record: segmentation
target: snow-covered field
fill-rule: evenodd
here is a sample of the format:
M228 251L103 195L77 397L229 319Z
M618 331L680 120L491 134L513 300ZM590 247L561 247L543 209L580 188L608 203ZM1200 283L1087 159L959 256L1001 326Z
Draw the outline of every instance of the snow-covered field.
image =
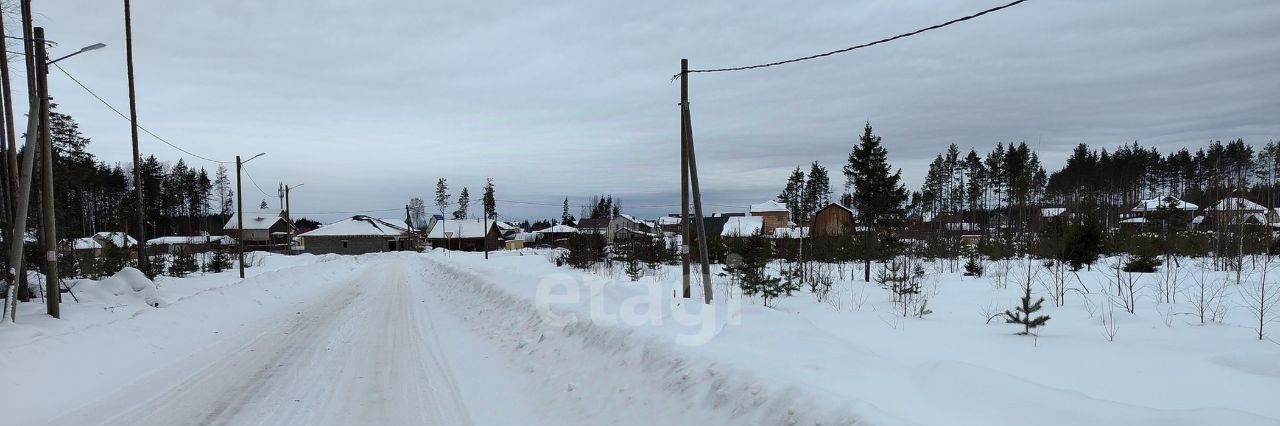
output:
M1239 294L1229 288L1223 322L1200 325L1185 294L1175 303L1157 303L1150 286L1142 289L1133 315L1115 306L1101 290L1108 278L1105 271L1081 272L1080 281L1091 293L1069 292L1061 308L1046 300L1043 312L1053 317L1037 336L1015 336L1018 327L987 318L1016 304L1018 287L994 288L991 279L962 277L957 273L931 273L930 314L921 319L897 316L883 288L862 282L860 268L832 269L838 278L830 301L819 302L805 291L778 300L773 309L737 295L717 276L714 305L672 298L680 280L678 267L665 267L634 283L617 270L586 272L553 266L546 251L524 250L483 255L457 252L404 253L358 256L268 256L242 282L233 271L178 279L161 277L148 307L146 285L129 276L75 284L78 304L65 297L62 321L43 317L40 303L23 304L18 324L0 324L0 386L10 390L0 401L4 424L354 424L988 424L1010 422L1037 424L1280 424L1280 344L1257 340ZM1113 333L1106 332L1103 317L1116 319Z

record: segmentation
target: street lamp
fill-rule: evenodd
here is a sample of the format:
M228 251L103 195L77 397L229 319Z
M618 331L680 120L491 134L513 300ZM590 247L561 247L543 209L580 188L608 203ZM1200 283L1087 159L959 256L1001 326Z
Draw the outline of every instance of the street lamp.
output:
M239 155L236 156L236 162L237 188L236 192L237 198L237 239L239 251L238 257L239 261L238 263L239 275L241 279L245 278L244 267L245 258L244 257L244 236L245 232L243 226L243 197L241 172L244 164L257 158L267 154L264 152L253 156L246 160L242 161Z
M286 245L288 253L292 255L293 245L293 240L294 224L291 217L290 199L289 194L291 190L304 186L305 183L292 186L284 185L285 205L284 213L286 221L287 237Z
M54 60L48 62L48 65L52 65L57 62L85 52L101 49L107 46L103 43L98 43L83 47L79 50Z
M106 44L99 43L85 47L76 52L51 61L47 59L44 31L43 27L34 27L32 37L36 68L37 92L31 99L28 126L18 200L10 250L10 264L15 272L14 286L21 282L17 275L24 273L22 250L26 225L26 212L28 208L34 164L34 148L42 151L42 200L43 227L41 234L44 239L46 265L45 274L47 313L55 318L60 318L60 300L57 258L57 244L54 208L52 147L50 125L50 105L47 86L48 67L56 62L81 53L102 48ZM16 310L16 302L11 301L12 307ZM37 149L37 137L40 138Z

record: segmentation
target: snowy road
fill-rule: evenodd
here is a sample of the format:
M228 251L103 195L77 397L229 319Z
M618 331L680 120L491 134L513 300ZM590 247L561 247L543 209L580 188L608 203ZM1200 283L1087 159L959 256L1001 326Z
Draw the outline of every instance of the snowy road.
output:
M251 327L244 337L207 348L56 420L54 424L143 424L166 425L193 424L473 424L473 419L448 359L475 356L461 352L471 344L451 341L449 347L443 344L435 322L445 315L432 312L430 296L425 295L426 277L407 268L403 261L380 261L358 267L325 294L301 306L293 307ZM451 325L444 336L457 341L459 330ZM484 383L485 391L502 393Z

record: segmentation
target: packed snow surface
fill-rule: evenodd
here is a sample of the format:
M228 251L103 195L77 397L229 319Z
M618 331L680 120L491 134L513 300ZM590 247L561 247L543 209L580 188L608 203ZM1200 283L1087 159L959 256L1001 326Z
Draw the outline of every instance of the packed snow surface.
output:
M995 288L989 278L962 277L945 264L930 264L930 316L903 319L876 284L861 282L861 267L832 265L833 297L819 303L807 290L779 299L771 309L739 294L717 275L713 305L702 305L696 279L694 299L678 299L679 267L663 266L632 282L617 269L574 270L553 265L554 252L526 250L477 254L441 251L350 256L264 256L242 281L233 271L151 281L132 269L100 281L78 280L73 287L80 304L65 296L61 321L43 316L41 303L21 304L17 324L0 324L0 361L6 389L18 390L0 399L5 424L751 424L969 424L1280 425L1280 345L1255 339L1246 310L1231 292L1224 318L1202 325L1188 314L1187 301L1158 303L1145 292L1134 314L1113 307L1099 285L1109 274L1101 268L1078 274L1090 292L1071 293L1060 308L1047 300L1043 312L1053 317L1037 336L1015 336L1018 327L987 319L1015 305L1017 285ZM1109 339L1102 321L1105 316L1118 328Z

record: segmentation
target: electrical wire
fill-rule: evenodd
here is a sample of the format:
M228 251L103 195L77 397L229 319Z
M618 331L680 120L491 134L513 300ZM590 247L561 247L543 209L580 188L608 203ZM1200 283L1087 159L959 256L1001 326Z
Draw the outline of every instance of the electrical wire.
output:
M125 120L132 122L129 116L128 116L112 105L64 69L58 64L54 62L53 66L57 68L74 82L99 101ZM233 162L217 160L202 156L194 153L166 140L148 129L140 125L133 124L139 129L163 143L177 150L199 159L219 164L228 164Z
M256 182L246 166L242 162L241 168L245 175L249 177L249 179L255 188L257 188L262 194L268 198L271 198L272 196L264 191Z
M1010 3L992 8L973 14L958 18L939 24L871 42L818 54L802 57L755 65L721 68L688 70L687 73L708 73L749 70L776 66L820 58L880 44L912 36L972 19L1026 2L1027 0L1017 0ZM678 79L681 74L676 74L672 79Z

